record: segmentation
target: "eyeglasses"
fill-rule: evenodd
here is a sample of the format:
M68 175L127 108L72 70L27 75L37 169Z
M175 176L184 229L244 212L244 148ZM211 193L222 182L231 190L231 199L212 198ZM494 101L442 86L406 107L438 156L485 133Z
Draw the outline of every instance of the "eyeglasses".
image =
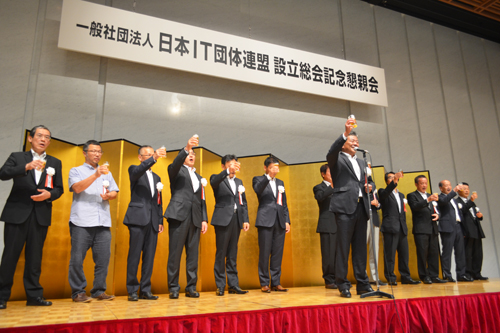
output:
M141 154L141 156L146 157L150 157L154 155L152 154Z
M50 135L44 135L40 133L39 133L35 135L38 139L45 138L46 140L50 140L51 139Z
M190 155L196 156L196 153L192 151L190 151L189 154Z
M87 153L89 153L101 155L103 154L103 151L92 150L88 150Z

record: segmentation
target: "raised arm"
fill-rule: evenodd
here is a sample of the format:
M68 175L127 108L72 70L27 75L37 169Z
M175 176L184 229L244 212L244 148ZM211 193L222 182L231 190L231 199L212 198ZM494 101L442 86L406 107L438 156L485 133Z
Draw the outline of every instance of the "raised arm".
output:
M223 170L219 174L215 174L211 175L210 180L211 187L214 189L217 189L220 183L224 181L224 180L228 175L227 169Z
M144 161L139 165L138 166L134 165L130 166L128 170L131 183L136 181L146 173L146 171L150 169L156 162L156 161L153 156L148 159Z
M269 179L265 176L258 176L254 177L252 182L253 184L253 188L256 193L256 194L260 195L264 190L269 183Z
M318 185L313 188L313 190L315 198L318 202L322 202L326 199L332 194L333 194L333 187L331 186L327 186L327 188L322 187L324 186Z

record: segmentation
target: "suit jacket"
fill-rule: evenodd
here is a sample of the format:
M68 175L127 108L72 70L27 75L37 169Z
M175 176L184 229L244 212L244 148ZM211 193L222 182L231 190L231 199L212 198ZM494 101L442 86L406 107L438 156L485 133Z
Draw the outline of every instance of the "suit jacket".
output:
M20 224L26 221L34 208L36 217L37 222L43 226L50 226L51 222L52 202L60 197L64 193L62 177L62 165L60 160L47 154L46 157L46 166L42 173L38 184L36 185L35 170L25 171L25 165L33 161L33 157L31 151L26 152L16 152L11 154L0 170L0 180L7 180L13 179L13 185L9 196L4 207L0 220L7 223ZM37 189L45 189L51 193L51 197L45 201L37 202L33 201L30 196L40 194ZM47 177L46 170L50 167L55 168L55 174L52 178L53 188L45 187L46 177Z
M381 231L387 233L391 233L395 234L402 231L405 236L408 232L406 221L406 217L404 199L405 197L402 193L398 192L400 203L398 208L398 202L393 194L393 190L398 186L392 181L387 187L386 189L380 189L378 192L382 208L382 212L383 218Z
M319 216L317 228L316 233L329 233L333 234L337 232L337 224L335 218L335 214L329 210L330 205L330 201L333 194L333 188L327 185L323 182L322 182L313 188L314 195L319 207Z
M332 145L327 155L327 159L331 174L334 187L333 194L330 206L330 210L335 213L352 214L356 211L360 188L364 200L364 204L367 216L369 216L370 204L368 195L365 191L364 187L365 179L365 172L366 166L364 161L360 159L355 159L359 165L361 174L360 179L358 180L352 165L347 156L340 151L345 142L342 133L337 140Z
M373 201L375 197L379 202L379 198L377 193L376 192L376 188L374 184L373 185L372 192L369 193L370 199L370 205L372 212L373 225L376 227L380 227L380 220L378 214L378 210L381 208L380 201L378 206L371 205L371 201ZM370 183L371 182L372 182L371 176L368 178Z
M477 239L481 238L485 238L485 235L481 225L480 221L482 221L483 217L479 218L476 216L476 206L475 202L469 199L466 203L460 196L455 200L463 207L461 208L463 219L462 223L464 232L464 236L471 238ZM471 207L474 211L474 216L470 211Z
M412 212L413 230L412 229L413 234L438 234L438 228L437 221L432 221L432 214L434 214L434 209L431 202L427 202L422 196L418 190L408 194L408 203ZM427 197L432 194L427 193Z
M168 166L168 171L170 183L171 199L164 215L169 223L171 219L183 222L188 216L189 212L191 212L192 220L195 226L201 229L201 223L204 221L208 221L206 209L206 203L202 196L201 176L196 173L196 176L200 182L200 186L196 192L194 192L189 170L183 166L185 159L188 155L185 149L181 149L181 150L174 160L173 163Z
M261 176L257 176L253 178L253 188L257 195L259 203L255 227L273 227L277 215L281 228L286 229L286 223L290 223L289 212L287 205L286 192L282 192L282 205L278 204L279 194L278 188L282 185L284 189L284 184L282 180L276 178L276 198L274 195L266 175Z
M247 202L245 192L241 193L241 204L240 201L240 195L238 191L238 187L243 186L242 180L235 177L234 179L236 186L236 193L233 193L227 176L228 176L227 170L223 170L220 174L213 174L210 178L210 183L214 192L215 200L216 202L212 218L211 225L226 226L230 223L234 213L234 206L236 203L239 224L241 229L243 226L243 222L249 222Z
M126 225L133 225L144 226L151 222L155 231L158 231L158 226L163 223L163 218L162 197L160 191L160 202L158 205L158 191L156 187L157 183L161 182L160 176L153 172L154 195L152 197L149 180L146 171L148 170L156 163L153 157L152 157L144 161L139 165L131 165L128 170L129 174L131 194L131 199L123 223Z
M439 222L439 232L452 232L455 230L456 220L456 215L455 210L452 205L451 202L457 194L457 193L452 190L449 194L446 195L442 193L439 194L439 199L438 203L441 215ZM458 208L458 204L459 203L455 202L456 208L457 206L458 213L462 222L464 221L461 210ZM463 225L461 222L461 226L463 229Z

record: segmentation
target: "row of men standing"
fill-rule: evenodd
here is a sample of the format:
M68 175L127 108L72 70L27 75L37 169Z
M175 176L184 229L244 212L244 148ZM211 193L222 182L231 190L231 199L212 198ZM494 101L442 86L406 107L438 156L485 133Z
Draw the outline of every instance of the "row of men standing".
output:
M169 298L179 298L179 273L182 250L186 248L187 297L200 297L196 290L199 240L208 227L204 188L206 180L196 173L193 147L198 145L198 138L193 136L168 167L171 195L171 199L164 215L161 191L163 187L160 177L150 170L158 159L167 155L163 147L155 151L149 146L142 146L139 150L140 165L129 166L131 198L124 220L130 231L129 251L127 261L127 289L129 302L141 299L158 300L151 292L151 278L158 234L163 232L163 217L169 222L169 255L167 267ZM43 297L43 289L39 282L43 247L51 217L52 202L63 194L62 169L60 160L45 153L52 137L47 127L41 125L33 128L28 138L33 148L28 152L12 153L0 171L0 179L5 180L13 179L14 183L1 218L5 222L5 246L0 267L0 309L5 309L10 296L15 269L21 252L26 243L24 281L28 306L48 306L52 304ZM116 198L119 190L107 166L99 164L103 153L99 142L90 139L82 148L86 163L69 171L69 187L73 197L69 224L71 239L71 256L68 275L73 301L86 303L95 300L112 300L115 296L106 294L106 280L110 257L111 221L109 201ZM239 286L236 265L238 239L241 229L247 231L249 227L245 190L240 179L234 177L240 166L234 155L226 155L222 160L222 172L211 177L210 181L217 201L211 225L215 226L217 250L214 271L218 296L223 296L227 277L229 293L246 294ZM263 292L278 291L287 292L280 284L281 265L285 235L291 229L283 182L275 177L279 170L279 161L273 157L268 157L264 164L265 175L253 177L253 187L260 201L256 223L259 236L259 277ZM86 291L87 283L83 269L83 260L91 248L95 265L93 287L88 297ZM141 282L136 278L142 254Z
M313 188L319 206L320 214L317 231L320 235L323 275L326 288L339 289L341 297L351 297L350 289L351 285L347 278L349 250L352 244L352 261L358 295L373 291L370 285L376 279L375 266L378 259L378 231L380 223L378 217L377 210L381 208L383 217L381 230L384 238L384 274L389 284L397 286L396 277L394 273L396 251L398 255L398 266L402 284L417 284L422 282L411 279L409 267L408 230L406 222L406 202L412 210L413 230L417 251L418 275L425 284L455 282L451 273L451 253L455 250L457 280L470 282L475 279L486 280L480 273L483 259L481 238L485 238L480 223L483 217L475 205L476 192L469 197L469 186L465 183L458 185L452 191L450 182L446 180L439 183L441 195L427 193L428 179L422 175L415 178L416 191L409 194L407 201L402 193L397 190L398 181L404 174L389 172L385 174L386 188L377 191L366 168L364 161L356 158L355 154L359 145L356 133L352 131L353 125L348 119L345 126L345 131L332 145L327 155L328 163L319 168L324 181ZM371 236L370 227L367 223L370 208L374 226L375 249L371 251L370 266L371 282L366 272L367 246ZM443 270L443 279L439 279L439 260L440 256ZM438 235L441 235L443 246L440 254ZM378 285L384 285L383 281L378 281Z

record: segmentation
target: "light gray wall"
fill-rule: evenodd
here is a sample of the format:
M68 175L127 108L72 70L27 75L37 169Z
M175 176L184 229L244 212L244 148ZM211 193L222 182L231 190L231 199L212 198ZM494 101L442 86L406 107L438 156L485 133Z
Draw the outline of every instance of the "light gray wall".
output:
M54 137L80 144L91 138L106 140L124 138L140 144L166 145L167 149L179 149L193 133L199 133L202 145L220 154L233 153L241 156L272 152L288 163L323 161L330 144L341 133L346 116L354 113L358 120L361 146L372 153L374 165L384 165L387 169L430 170L432 188L437 192L439 180L466 181L479 193L478 205L486 216L483 226L486 232L484 275L500 277L498 260L500 236L500 208L492 198L500 180L496 175L499 159L500 133L498 115L500 108L500 45L356 0L171 0L101 0L92 2L240 36L384 68L388 90L389 107L385 108L247 84L61 50L57 46L62 0L0 0L0 28L5 32L0 40L0 69L1 131L0 160L5 160L11 151L20 150L24 129L39 123L49 126ZM10 181L0 184L0 209L10 190ZM182 102L182 112L173 115L170 109L175 98Z

